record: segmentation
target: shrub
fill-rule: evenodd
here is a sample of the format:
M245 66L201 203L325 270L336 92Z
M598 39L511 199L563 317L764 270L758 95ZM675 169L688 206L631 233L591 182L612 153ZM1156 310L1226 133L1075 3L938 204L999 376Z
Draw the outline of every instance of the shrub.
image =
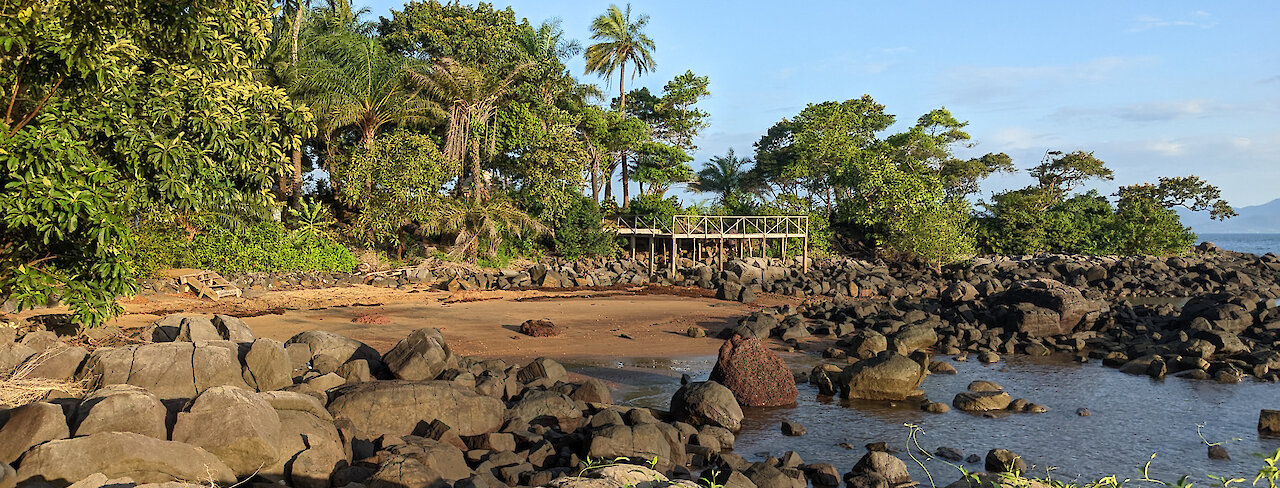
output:
M563 221L559 222L555 229L554 241L556 250L563 256L570 259L576 259L586 256L595 256L609 254L616 250L614 235L602 228L602 215L600 209L591 197L580 197L570 204Z
M215 228L209 232L198 235L192 240L190 254L178 262L185 266L227 272L242 272L329 271L350 272L358 263L355 257L344 247L328 239L311 239L289 233L279 222L263 222L251 226L244 232L235 232L222 228Z

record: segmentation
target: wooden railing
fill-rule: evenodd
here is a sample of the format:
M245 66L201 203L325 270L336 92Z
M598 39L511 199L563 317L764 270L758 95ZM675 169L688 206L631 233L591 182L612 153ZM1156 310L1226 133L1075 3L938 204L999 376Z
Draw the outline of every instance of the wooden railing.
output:
M804 237L808 233L809 216L729 216L707 215L678 215L665 219L653 216L633 215L623 215L610 220L607 226L616 229L619 234L629 235L644 234L673 234L680 237L716 238L721 237Z

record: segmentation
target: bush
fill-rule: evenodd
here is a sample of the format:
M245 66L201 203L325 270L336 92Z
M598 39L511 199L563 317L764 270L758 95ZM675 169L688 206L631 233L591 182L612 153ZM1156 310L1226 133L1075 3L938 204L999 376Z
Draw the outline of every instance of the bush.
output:
M173 267L184 256L188 254L190 245L185 231L178 226L171 223L146 222L132 230L136 244L130 251L128 256L137 271L139 277L156 277L158 271Z
M328 239L310 239L294 235L277 222L264 222L253 225L244 232L236 232L223 228L218 228L195 237L191 242L190 263L180 261L184 266L226 272L336 271L349 272L357 266L358 261L346 248Z
M574 259L586 256L596 256L609 254L615 251L617 246L612 233L605 231L602 227L603 218L600 209L591 197L579 197L568 207L564 220L558 223L555 229L554 240L556 250L564 257Z
M212 227L188 240L182 227L169 223L149 223L141 225L134 230L139 245L133 249L130 257L135 265L147 275L154 275L156 271L168 268L194 268L225 272L352 271L359 261L343 246L328 238L288 231L281 223L269 221L248 225L241 229Z
M627 207L622 210L621 214L651 217L656 219L660 222L670 222L675 215L684 214L684 209L678 199L674 196L665 199L655 194L643 194L630 201Z

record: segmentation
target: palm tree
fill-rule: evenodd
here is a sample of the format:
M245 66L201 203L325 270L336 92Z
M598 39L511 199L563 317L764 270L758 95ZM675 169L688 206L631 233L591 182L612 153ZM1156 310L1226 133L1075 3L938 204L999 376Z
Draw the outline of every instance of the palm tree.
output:
M755 193L757 187L747 166L752 162L748 158L737 158L734 151L731 147L724 156L711 158L698 173L698 180L691 186L695 191L719 194L719 204L727 207L731 204L734 196Z
M367 149L372 147L379 132L394 126L424 124L441 118L443 112L437 104L423 95L409 83L410 74L417 64L414 60L387 52L378 40L353 32L338 32L315 40L316 56L299 70L299 82L302 98L309 101L317 116L321 137L327 142L342 132L350 132L359 147Z
M611 5L607 11L593 21L591 27L592 39L601 41L586 48L586 73L594 73L604 76L607 83L615 70L618 72L620 101L619 111L625 113L626 90L625 92L626 70L629 61L633 66L632 78L656 68L651 52L655 49L654 42L643 31L649 20L648 15L640 15L633 23L631 17L631 8L628 4L624 13L617 5ZM621 162L623 193L623 206L627 204L629 199L628 180L628 168L623 153Z
M472 180L475 197L484 201L487 197L481 165L482 139L486 138L487 157L492 158L496 151L496 131L490 124L494 114L505 99L512 84L522 73L534 66L528 62L514 66L505 78L497 79L486 75L485 70L463 65L450 58L440 58L429 72L410 71L413 83L448 107L448 125L443 155L461 163L469 162L468 171Z
M485 256L495 257L505 234L512 234L518 237L529 231L539 235L547 233L547 227L521 210L508 198L500 193L483 200L473 195L443 199L433 206L433 217L425 223L422 230L429 234L455 234L455 244L450 252L450 257L475 262L483 244Z

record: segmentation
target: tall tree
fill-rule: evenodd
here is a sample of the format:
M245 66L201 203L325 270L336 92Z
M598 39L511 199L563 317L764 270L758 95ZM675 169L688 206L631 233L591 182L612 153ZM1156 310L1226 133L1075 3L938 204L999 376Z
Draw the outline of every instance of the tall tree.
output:
M356 32L341 32L315 40L311 59L300 71L299 82L304 99L309 101L319 118L320 133L332 153L336 138L346 137L363 149L370 149L375 143L377 134L395 127L427 124L440 119L443 113L439 105L411 85L409 79L411 70L422 67L422 63L387 51L379 41Z
M698 173L698 177L692 188L697 191L718 194L718 204L727 208L733 208L744 203L744 197L754 192L754 186L750 168L751 160L744 157L737 157L734 151L731 147L724 156L713 156Z
M505 77L501 78L485 73L482 69L463 65L450 58L441 58L428 73L413 72L413 81L420 87L448 107L448 125L445 142L444 156L466 164L475 198L487 200L487 191L482 164L482 147L487 150L485 156L492 158L496 150L497 139L494 130L489 125L495 112L506 99L510 86L532 64L526 63L515 66Z
M614 71L618 71L620 104L619 110L625 113L626 99L625 82L628 61L633 65L632 78L656 68L651 52L655 49L654 41L643 32L649 21L649 15L639 15L633 23L631 16L631 7L628 3L625 12L616 5L611 5L605 13L593 20L591 26L592 40L601 41L586 48L586 73L594 73L604 76L607 82L612 76ZM628 171L625 154L621 160L623 193L623 206L629 202Z
M6 102L0 129L0 291L24 308L59 298L72 308L76 323L97 325L120 310L115 298L135 290L134 267L124 252L136 243L127 225L140 202L177 214L265 203L275 179L289 164L287 155L313 127L311 112L253 76L269 48L272 10L266 2L246 0L143 0L94 4L93 9L74 2L1 2L0 16L0 98Z

